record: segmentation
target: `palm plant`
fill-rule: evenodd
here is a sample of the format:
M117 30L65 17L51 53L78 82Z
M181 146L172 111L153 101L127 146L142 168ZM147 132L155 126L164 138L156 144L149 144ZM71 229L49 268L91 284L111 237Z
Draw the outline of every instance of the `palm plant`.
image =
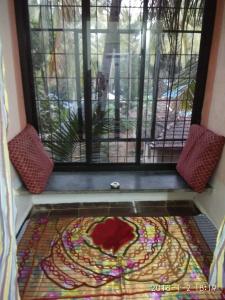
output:
M178 35L173 32L177 30L183 31L196 29L196 27L201 29L203 13L203 9L205 0L149 0L151 5L149 7L149 18L154 21L150 24L158 29L157 36L156 53L160 62L161 53L177 53L179 47L183 53L187 53L187 47L190 45L186 35L182 33L180 39L178 39ZM165 119L168 120L169 110L177 109L181 111L191 111L194 97L195 87L195 78L197 70L197 61L188 61L187 56L183 57L181 56L171 55L172 60L170 72L173 74L169 75L172 79L166 89L169 97L165 115L166 113ZM173 108L171 104L171 95L175 95L178 101L175 107ZM156 103L154 108L153 114L155 113L157 104L157 88L152 89L155 91L154 97ZM179 65L179 79L175 78L176 66ZM167 122L166 120L164 127L164 132L166 132ZM166 29L167 33L162 34L164 29ZM183 78L194 78L190 80L182 79ZM152 7L158 7L158 9L152 9ZM157 79L153 85L157 85ZM180 66L184 65L183 70ZM157 68L161 68L159 64ZM160 71L156 69L156 73ZM178 57L179 61L176 61Z
M81 147L79 155L79 160L85 160L85 150L83 144L83 139L80 133L80 128L79 119L76 113L71 112L64 121L61 125L52 135L52 141L46 142L45 144L51 152L53 157L57 161L62 161L64 162L73 160L78 147ZM93 113L92 124L92 135L96 142L93 145L92 154L93 160L97 159L100 151L101 144L100 139L104 134L110 130L111 126L108 122L106 117L107 111L103 112L98 108L96 108Z
M75 152L77 147L81 141L79 134L79 121L77 115L73 112L71 112L67 117L62 124L52 135L52 141L46 142L45 145L49 148L52 153L53 157L56 161L69 161L72 157L74 152Z
M190 112L192 109L192 105L194 98L196 80L195 78L197 70L198 61L197 60L193 60L193 61L187 63L184 68L179 74L179 78L176 78L173 82L171 88L168 93L168 87L165 87L165 90L161 92L168 97L173 95L174 96L170 98L175 98L178 100L176 104L176 108L180 111L186 111Z

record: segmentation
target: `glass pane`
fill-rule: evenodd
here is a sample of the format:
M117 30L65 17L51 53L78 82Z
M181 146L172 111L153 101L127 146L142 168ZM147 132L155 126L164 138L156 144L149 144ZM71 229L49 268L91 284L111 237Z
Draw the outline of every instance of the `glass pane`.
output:
M134 142L116 142L118 141L110 142L105 142L101 141L101 143L93 143L93 161L96 163L134 163L135 161L136 143Z
M201 38L204 1L158 1L148 0L148 7L145 12L147 17L147 32L143 31L144 7L144 0L90 0L90 30L87 34L82 32L82 0L63 1L59 0L28 0L30 26L31 48L36 104L41 137L46 147L56 161L67 162L86 162L86 143L92 143L91 163L136 163L137 132L141 132L141 163L170 163L176 161L187 137L190 126L195 90ZM91 70L91 102L92 116L91 120L85 120L85 107L87 103L84 97L84 84L83 79L86 74L83 68L83 37L87 44L87 60ZM87 141L85 134L88 124L92 124L92 140ZM137 121L138 111L142 111L141 119ZM141 121L141 128L137 128L138 121ZM143 101L139 98L143 91ZM144 66L140 65L144 58ZM140 82L141 75L145 78Z
M29 12L32 58L36 103L40 135L47 149L56 161L65 162L85 162L85 127L83 89L83 65L82 42L82 20L81 1L74 0L68 1L46 1L29 1Z
M115 162L120 163L135 162L135 153L129 154L130 152L135 151L137 112L139 93L139 77L142 33L141 31L143 16L143 1L122 1L120 6L111 6L110 1L101 6L98 1L91 1L91 53L92 89L93 129L93 147L95 150L94 156L95 162ZM126 139L132 139L135 141L130 144ZM95 140L99 140L99 145L97 146ZM108 138L108 143L103 140ZM119 141L119 139L125 139L125 141ZM99 150L97 156L96 149ZM114 138L115 142L111 142ZM132 151L130 149L132 143Z
M200 1L196 1L190 5L187 1L169 2L167 7L157 7L152 0L149 4L149 14L146 39L147 44L146 51L145 76L142 129L142 148L141 163L168 163L176 162L184 143L187 138L191 120L193 102L195 91L195 86L202 27L203 10L200 6Z

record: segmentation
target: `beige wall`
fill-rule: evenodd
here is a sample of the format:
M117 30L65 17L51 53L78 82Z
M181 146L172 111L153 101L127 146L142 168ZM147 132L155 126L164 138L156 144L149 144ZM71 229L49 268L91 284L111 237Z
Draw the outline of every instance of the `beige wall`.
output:
M0 0L0 34L3 46L3 56L5 67L5 73L6 87L8 95L9 103L9 124L8 139L11 139L24 128L26 124L26 120L24 106L20 67L17 40L15 18L14 9L12 0Z
M2 42L3 52L3 57L5 68L5 80L9 103L9 119L8 140L10 140L24 128L26 124L26 120L23 97L23 92L22 87L20 66L17 39L14 8L13 4L13 0L0 0L0 37ZM15 188L19 187L21 183L13 167L12 168L12 172L13 184Z
M225 136L225 7L224 3L225 1L219 0L218 3L216 20L212 47L210 59L209 68L205 98L202 116L202 124L213 131L221 135ZM206 212L215 224L215 225L219 226L220 223L225 215L225 149L224 149L220 162L214 175L211 181L211 184L213 188L211 193L205 193L196 198L196 202L202 210Z
M9 102L9 121L8 140L10 140L24 128L26 124L26 120L23 97L23 93L21 79L21 75L17 40L15 18L13 0L0 0L0 37L2 41L3 47L3 56L5 67L5 74L6 88L8 96ZM30 210L32 206L32 200L29 194L21 196L14 193L14 197L13 200L17 209L16 228L17 233L22 224ZM16 172L12 166L11 171L14 190L15 190L21 186L21 182Z

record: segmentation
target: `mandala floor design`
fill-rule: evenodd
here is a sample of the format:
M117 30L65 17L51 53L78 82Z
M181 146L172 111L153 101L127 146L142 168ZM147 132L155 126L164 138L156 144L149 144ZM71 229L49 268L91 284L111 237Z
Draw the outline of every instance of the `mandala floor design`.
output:
M67 216L51 217L32 218L18 247L19 279L20 293L23 299L139 299L171 299L222 299L222 291L208 286L207 279L211 258L211 253L201 235L195 222L192 217L92 217L73 218Z

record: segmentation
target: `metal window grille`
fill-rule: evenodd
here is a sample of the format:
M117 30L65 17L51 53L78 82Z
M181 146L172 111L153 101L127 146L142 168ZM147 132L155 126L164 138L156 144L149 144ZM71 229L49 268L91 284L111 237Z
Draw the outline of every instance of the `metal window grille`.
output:
M31 96L32 103L28 101L28 119L38 128L42 141L56 162L67 164L102 165L133 165L137 166L170 164L176 162L187 138L191 122L197 121L201 110L202 99L197 103L196 97L204 86L205 78L200 75L203 60L209 53L209 49L203 49L204 38L210 47L210 37L205 38L205 31L212 32L213 22L209 26L208 21L214 19L215 3L205 0L186 1L182 0L165 1L157 0L86 0L28 0L17 10L17 24L25 17L22 25L25 29L25 33L29 38L24 49L20 49L22 63L25 58L24 53L28 53L28 67L22 66L24 80L30 74L30 87L26 85L25 97ZM23 33L18 28L19 36ZM212 12L207 12L210 7Z

